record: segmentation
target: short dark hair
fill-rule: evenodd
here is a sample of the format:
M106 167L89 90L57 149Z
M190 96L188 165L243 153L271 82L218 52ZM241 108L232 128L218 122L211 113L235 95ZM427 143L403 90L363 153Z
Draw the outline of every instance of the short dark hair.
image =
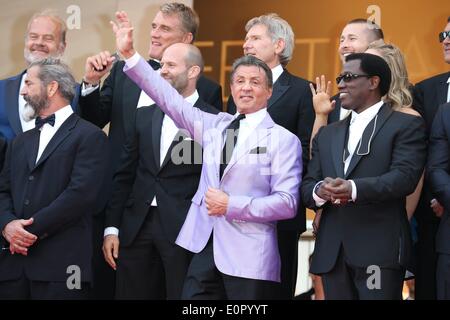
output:
M367 24L367 30L370 32L373 37L372 41L383 39L384 39L384 34L380 26L378 25L373 21L371 21L367 19L362 18L358 18L352 20L347 23L347 25L352 24L363 23Z
M379 76L380 80L379 88L381 96L387 95L391 84L391 71L386 61L382 58L378 56L372 54L364 53L355 53L347 56L345 60L347 62L354 60L360 60L360 67L362 71L366 74L370 76Z
M232 70L231 72L230 79L231 83L233 82L233 78L236 71L238 67L243 66L255 66L263 70L265 73L268 87L272 89L273 83L272 72L271 70L265 62L253 56L249 55L248 56L244 56L235 60L232 66Z
M447 21L450 22L450 16L449 16Z

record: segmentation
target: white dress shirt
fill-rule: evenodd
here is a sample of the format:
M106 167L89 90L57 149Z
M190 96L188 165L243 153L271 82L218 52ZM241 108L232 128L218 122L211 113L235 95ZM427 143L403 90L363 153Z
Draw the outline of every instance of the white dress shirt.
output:
M73 113L73 111L70 105L68 105L55 112L55 121L54 126L49 125L51 124L45 123L39 130L41 131L39 139L39 147L36 162L37 163L48 144L58 130L61 126Z
M272 69L271 68L272 73L273 83L275 83L284 71L284 70L281 64L278 65Z
M445 101L450 102L450 76L448 80L447 81L448 85L447 100Z
M241 150L245 145L247 139L250 135L255 132L256 128L263 120L267 113L267 108L263 108L253 113L247 114L245 118L240 120L239 134L238 137L235 148L234 147L233 153L238 150ZM236 118L239 114L237 112L234 118ZM225 135L223 144L225 143L226 135Z
M19 109L18 111L22 129L23 133L34 128L35 126L35 120L34 118L29 121L25 120L23 115L26 109L26 104L27 104L24 98L21 94L19 94L18 97L18 105ZM25 79L27 75L25 72L22 76L19 91L20 92L23 88L25 84ZM32 108L28 106L27 108Z
M358 114L354 111L351 112L351 117L349 128L347 148L349 152L349 156L345 159L344 164L344 173L348 172L347 171L353 155L362 137L363 133L367 126L375 117L384 103L383 101L380 101ZM316 188L313 188L313 197L317 206L319 207L326 203L326 200L322 199L314 192ZM352 185L352 201L356 201L357 195L357 191L356 186L353 180L349 180ZM322 180L315 185L322 183Z

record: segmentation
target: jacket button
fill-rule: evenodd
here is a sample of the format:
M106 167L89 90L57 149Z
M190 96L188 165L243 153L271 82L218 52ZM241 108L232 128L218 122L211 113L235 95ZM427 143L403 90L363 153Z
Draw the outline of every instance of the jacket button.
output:
M34 179L34 176L29 176L28 180L31 181L35 180Z
M27 198L24 202L24 205L27 206L31 203L30 202Z
M151 205L151 201L150 200L146 200L145 203L148 207L149 206Z

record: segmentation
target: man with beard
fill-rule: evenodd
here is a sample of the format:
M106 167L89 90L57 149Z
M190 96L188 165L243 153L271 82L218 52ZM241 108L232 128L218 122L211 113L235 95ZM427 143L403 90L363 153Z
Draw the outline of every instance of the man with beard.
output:
M117 171L120 161L120 155L124 145L133 133L136 109L154 104L153 100L149 97L122 72L124 62L120 61L113 65L113 57L106 51L90 57L86 61L86 66L80 101L80 110L82 117L102 128L109 123L109 132L108 136L112 151L112 156L106 164L113 173ZM199 25L199 17L193 9L181 3L172 2L163 4L150 25L149 62L155 70L160 70L160 63L164 50L174 43L191 43L195 41ZM113 298L113 290L109 284L114 283L112 271L104 261L102 257L96 257L96 269L98 274L95 291L95 298ZM197 82L197 88L200 98L220 110L222 109L222 95L220 86L202 75ZM103 214L98 214L95 219L94 241L99 247L99 253L104 234L103 230L105 226L103 219ZM110 70L110 73L99 90L100 81Z
M18 135L9 145L6 156L5 165L0 177L0 245L2 249L0 253L0 299L87 299L92 278L91 262L92 256L92 214L105 204L98 200L103 187L102 181L106 181L106 172L104 163L109 157L108 143L105 134L98 128L74 114L70 105L75 93L75 81L67 66L58 60L50 58L30 63L21 94L37 115L34 128Z
M155 275L151 266L155 260L162 260L164 274L157 275L165 279L167 299L179 299L192 254L174 243L184 221L199 183L202 155L201 146L192 140L186 132L180 131L171 118L165 115L157 105L137 109L134 134L133 139L125 146L119 167L114 177L113 193L106 211L106 229L103 249L106 261L116 271L116 299L156 299L163 296L160 287L154 284ZM194 46L187 47L182 44L173 44L164 52L161 62L161 76L165 79L194 107L209 113L218 114L218 110L202 101L196 89L196 84L203 69L203 61L200 51Z
M25 38L24 55L25 61L27 66L36 61L44 58L51 57L58 58L62 56L66 47L66 33L67 29L64 21L52 11L45 11L34 14L29 21ZM23 89L26 76L26 72L24 71L19 74L10 78L0 80L0 132L8 142L18 134L34 128L35 124L34 121L35 115L33 110L19 93ZM77 105L77 94L71 104L73 108Z

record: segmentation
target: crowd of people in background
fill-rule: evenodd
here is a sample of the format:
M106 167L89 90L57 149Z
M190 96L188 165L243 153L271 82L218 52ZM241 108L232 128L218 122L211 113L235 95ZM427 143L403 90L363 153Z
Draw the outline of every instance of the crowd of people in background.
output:
M251 18L246 24L242 57L233 62L230 78L231 95L223 106L221 86L203 75L204 63L201 52L195 45L200 20L193 8L175 2L162 5L150 24L151 41L147 60L134 49L133 26L126 12L117 12L111 24L119 56L105 50L87 58L82 82L77 83L63 60L67 29L64 21L49 9L33 15L28 23L24 46L25 71L0 81L0 299L229 299L233 300L294 299L298 259L298 242L306 227L306 208L314 210L315 249L309 260L314 289L295 299L401 299L405 280L417 299L450 299L450 71L414 84L409 81L404 55L395 44L385 42L381 27L361 17L348 22L342 30L338 52L343 67L336 79L338 92L333 96L331 81L321 74L312 82L287 71L295 48L294 33L288 22L274 12ZM450 64L450 16L438 36L445 62ZM108 135L101 130L109 123Z

